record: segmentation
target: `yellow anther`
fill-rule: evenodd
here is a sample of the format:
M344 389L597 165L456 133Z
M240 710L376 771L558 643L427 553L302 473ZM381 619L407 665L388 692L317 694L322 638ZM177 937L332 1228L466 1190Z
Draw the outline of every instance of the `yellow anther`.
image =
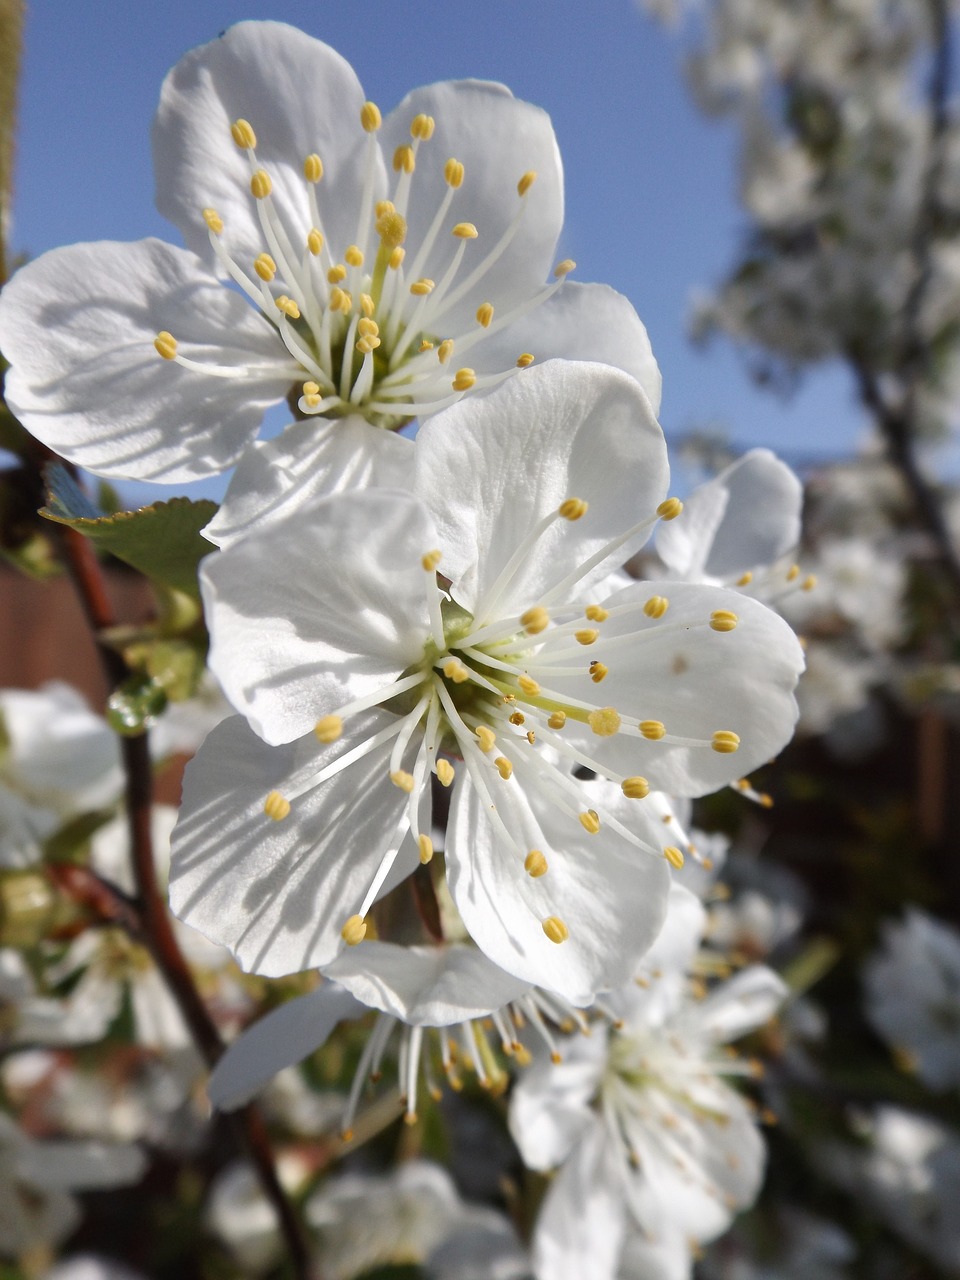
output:
M369 133L376 131L380 128L382 121L381 113L378 107L372 101L368 101L363 104L360 115L360 121L364 130Z
M522 197L525 196L537 178L537 172L532 170L524 173L517 184L518 195Z
M660 740L665 736L666 731L663 722L656 720L644 720L639 723L639 729L642 735L645 739L653 741Z
M471 389L476 383L476 375L473 369L465 367L458 370L452 382L452 387L454 391L461 392Z
M455 225L452 229L452 235L457 238L462 239L470 239L477 238L479 234L475 225L467 222L462 222Z
M273 790L267 796L264 802L263 809L264 814L275 821L281 821L289 815L291 806L289 802L277 791Z
M262 169L258 169L252 176L250 182L250 189L252 194L256 199L261 200L269 197L272 191L272 181L268 173Z
M252 149L256 147L257 141L255 133L251 125L244 118L238 118L231 126L231 133L234 143L241 149Z
M341 717L335 714L330 714L319 719L314 728L315 735L321 743L330 744L338 740L342 736L343 724Z
M435 282L431 279L427 278L422 278L413 282L409 287L409 292L415 296L428 296L433 290L435 286Z
M684 864L684 856L681 850L674 846L668 846L663 849L663 854L665 858L674 868L678 870L682 868Z
M523 713L515 710L509 717L509 722L518 727L522 726L525 722L525 717Z
M621 790L626 797L632 799L641 799L646 798L649 794L650 789L647 779L639 775L625 778L621 784Z
M740 738L735 732L729 731L716 731L712 736L711 746L713 750L721 754L731 754L737 751L740 744Z
M516 366L519 368L526 368L532 365L535 361L535 356L530 353L523 353L516 359Z
M613 736L618 733L621 726L621 718L613 707L605 707L589 713L587 719L589 726L594 734L601 737Z
M382 200L375 203L374 210L375 218L378 219L390 213L396 212L396 207L392 201L388 200Z
M358 323L358 332L362 338L370 338L379 336L379 325L367 313L364 304L364 299L372 303L369 295L361 294L361 308L365 313Z
M558 917L552 916L545 919L542 923L542 927L545 934L550 941L559 944L565 941L569 938L569 930L565 923Z
M449 158L444 167L444 177L447 184L452 188L457 189L462 185L464 178L464 167L462 163L453 158Z
M315 409L320 403L321 399L318 384L310 382L304 384L302 397L304 404L307 409Z
M322 233L316 228L312 228L308 234L307 239L307 247L312 256L319 256L322 251L324 241Z
M433 117L423 113L420 113L412 119L410 129L411 137L425 141L432 137L435 127L435 121Z
M422 338L417 351L420 353L434 349L434 343L428 339Z
M363 253L357 245L353 244L346 249L344 256L345 262L352 267L359 267L363 265L364 259Z
M390 773L390 781L401 790L407 793L412 793L415 783L413 776L408 772L404 770L397 770Z
M681 500L675 497L670 497L659 504L656 510L656 514L663 520L671 520L677 517L683 511L683 504Z
M598 630L594 628L586 628L576 631L574 634L578 643L584 646L589 646L596 642L600 634Z
M254 269L258 277L265 282L270 283L275 277L277 269L275 260L267 253L263 252L254 261Z
M209 230L217 236L221 235L224 229L224 224L222 219L214 208L208 207L202 210L202 216Z
M346 268L343 264L339 263L332 266L327 273L327 278L328 282L335 285L340 283L346 278L347 272Z
M478 309L476 313L476 319L481 327L486 328L491 324L494 314L494 306L488 302L484 302Z
M451 657L443 664L442 671L445 677L455 683L460 684L467 682L470 677L469 671L459 659Z
M492 749L496 739L496 735L492 729L484 725L478 725L474 731L477 737L480 750L486 753Z
M554 276L559 279L563 278L575 269L576 265L575 261L568 259L564 259L554 269Z
M335 286L330 292L329 301L330 308L334 311L340 311L348 315L352 308L352 296L350 292L339 287Z
M315 153L312 153L305 158L303 166L304 179L311 184L318 184L322 178L324 170L322 161L319 155Z
M590 662L589 671L591 680L595 683L600 683L606 677L609 672L608 667L601 662L597 661Z
M355 345L356 350L364 355L369 354L381 345L381 338L374 336L360 339Z
M159 355L166 360L174 360L177 353L177 343L174 337L167 331L161 331L154 340L154 346Z
M436 569L442 558L442 552L438 549L433 549L423 555L421 561L423 569L428 572L432 572Z
M532 1053L523 1045L514 1045L514 1061L516 1065L522 1068L530 1065L532 1061Z
M417 1113L412 1111L408 1111L404 1113L404 1124L409 1127L414 1127L419 1123L419 1119Z
M303 384L303 392L304 396L314 396L319 395L320 391L319 385L316 382L308 381Z
M738 622L738 616L730 610L716 610L711 613L709 626L714 630L721 633L725 633L736 629Z
M561 517L570 521L575 521L581 519L588 509L588 502L576 497L571 497L564 500L560 505L558 509L558 513Z
M806 577L801 584L801 589L805 591L811 591L817 586L817 580L816 576L811 574Z
M538 605L529 609L521 615L520 622L526 632L531 635L539 634L548 626L550 618L548 611L542 606Z
M513 766L510 760L505 757L501 756L494 759L494 763L502 779L507 780L512 776L513 770Z
M666 612L669 606L669 602L667 598L659 595L654 595L647 600L643 606L643 611L646 616L652 619L657 619L663 616Z
M542 851L535 849L529 852L524 861L524 868L529 875L533 878L538 878L546 873L548 866L546 858Z
M535 732L533 730L529 730L525 735L528 742L531 746L535 744L536 738Z
M408 144L402 144L395 149L392 164L395 172L403 171L408 174L413 172L415 168L415 154L412 146Z
M286 295L281 295L275 299L276 307L285 315L289 318L295 320L300 318L301 314L298 304Z
M735 584L736 586L741 587L749 585L752 581L753 577L753 573L750 571L746 571L737 580Z
M365 920L358 914L353 914L345 923L341 931L341 936L348 946L357 946L365 936L367 928Z
M774 801L772 796L767 793L758 793L757 802L761 807L769 809L774 806Z
M601 825L599 816L595 810L592 809L579 813L579 820L584 829L590 834L598 834Z
M389 248L394 249L402 245L406 238L408 228L406 219L392 207L384 211L376 218L375 229L383 244Z
M448 760L444 759L439 759L436 765L436 774L441 784L445 787L449 787L453 782L455 775L455 770Z
M442 341L437 349L437 355L438 359L441 364L446 364L453 352L454 346L454 340L449 338Z
M522 673L517 680L518 686L524 694L531 696L535 696L540 693L541 687L537 681L528 675Z
M393 270L398 270L404 260L406 251L402 246L398 245L392 251L388 260L388 267Z
M360 293L360 305L364 319L369 320L373 317L376 305L372 296L367 293ZM379 334L379 327L377 331Z
M795 581L799 575L800 569L797 564L792 564L786 574L786 579L789 583Z
M554 711L547 720L548 727L554 730L561 730L565 725L567 717L565 712L561 711Z
M585 610L585 615L589 620L597 622L604 622L609 616L609 611L598 605L589 605Z
M433 843L430 837L424 834L420 834L418 838L419 856L421 864L425 865L431 861L434 853L434 848Z

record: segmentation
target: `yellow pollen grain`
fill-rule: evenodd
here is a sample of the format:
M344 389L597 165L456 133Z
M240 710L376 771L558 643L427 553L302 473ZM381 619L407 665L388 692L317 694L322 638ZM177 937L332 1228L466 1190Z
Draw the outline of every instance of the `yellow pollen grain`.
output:
M715 631L721 633L725 633L733 631L737 627L738 621L738 616L730 610L716 610L711 613L709 626Z
M454 340L449 338L442 341L437 349L437 355L439 363L443 364L447 363L453 352L454 346Z
M423 555L421 561L423 569L428 572L432 572L436 569L442 558L442 552L438 549L433 549Z
M621 719L614 707L605 707L589 713L587 718L589 726L594 734L601 737L613 736L618 733L621 726Z
M451 384L454 391L461 392L471 389L476 384L476 375L474 370L467 367L458 370Z
M258 277L265 282L270 283L275 277L277 269L275 260L267 253L263 251L254 261L254 269Z
M601 683L609 673L609 668L601 662L594 661L590 663L589 669L590 677L593 683Z
M312 185L319 183L323 176L324 169L321 158L317 153L312 153L305 157L303 168L303 172L305 180Z
M406 255L406 251L403 247L398 245L392 251L388 260L388 266L393 270L398 270L403 262Z
M601 823L598 813L595 810L591 809L578 814L579 820L584 830L591 834L596 834L600 831Z
M425 338L421 340L417 351L420 353L434 349L434 343L428 339Z
M339 263L332 266L327 273L327 279L330 284L338 284L346 278L347 272L346 267Z
M645 602L643 607L643 611L646 616L652 619L659 619L665 614L669 606L669 602L667 598L659 595L654 595Z
M554 269L554 274L555 278L562 279L575 269L576 265L575 261L571 259L564 259Z
M286 295L281 295L274 300L277 308L285 315L289 318L295 320L300 318L301 314L298 304Z
M154 346L159 355L166 360L174 360L177 353L177 343L173 335L166 331L161 331L154 340Z
M413 776L408 772L404 770L397 770L390 773L390 781L401 790L407 793L412 793L415 784Z
M538 878L546 873L548 869L548 864L544 854L541 850L534 849L529 852L524 861L524 870L533 878Z
M394 171L398 172L402 171L409 174L413 172L416 164L414 151L413 147L408 144L402 144L396 148L393 157L392 163Z
M202 216L209 230L217 236L221 235L224 229L224 224L222 219L214 208L208 207L202 210Z
M551 617L545 607L538 605L529 609L521 615L520 622L526 632L531 635L535 635L545 630L549 623Z
M666 730L663 722L656 720L645 720L640 722L638 726L642 736L646 739L652 741L661 740L665 735Z
M597 622L604 622L609 616L609 611L599 605L589 605L585 610L585 615L589 620Z
M369 320L373 317L375 310L375 303L373 297L367 293L361 293L360 298L360 304L364 319ZM376 331L379 332L379 327Z
M518 727L522 726L525 722L525 718L524 714L518 711L514 711L509 717L509 722Z
M531 696L535 696L540 693L541 687L537 681L528 675L522 673L517 680L518 686L524 694Z
M408 228L406 219L392 207L384 211L376 218L375 229L383 244L392 249L399 247L405 242Z
M252 176L250 182L250 189L252 194L256 199L261 200L269 197L272 191L272 181L268 173L262 169L258 169Z
M795 581L799 575L800 569L797 564L792 564L786 574L786 579L789 583Z
M359 246L352 244L346 250L344 255L345 261L349 266L356 267L362 266L364 261L364 256Z
M455 658L451 657L444 664L442 668L443 675L454 683L461 684L469 680L469 672L462 662Z
M663 850L664 858L669 862L671 866L678 870L682 868L684 864L684 855L680 849L674 846L666 846Z
M316 228L312 228L308 234L306 243L308 250L314 257L319 256L322 251L324 241L322 233Z
M277 822L281 821L289 815L291 806L289 802L278 791L274 790L267 795L262 809L265 815Z
M542 922L542 927L545 934L550 941L556 944L560 944L569 938L569 930L565 923L558 917L554 916L550 916Z
M586 628L576 631L574 634L576 640L580 645L587 646L592 645L599 637L599 630L592 628Z
M477 737L480 750L486 753L492 749L496 739L496 735L492 729L484 725L478 725L474 731Z
M454 158L449 158L444 167L444 177L447 185L454 189L460 188L464 179L464 168L463 164Z
M501 756L495 759L494 763L502 779L507 780L512 776L513 770L513 766L510 760L505 757Z
M517 186L518 195L521 197L525 196L536 180L537 176L536 171L531 170L524 173L519 180Z
M428 140L432 137L435 127L435 122L434 118L424 113L419 113L412 119L410 127L410 133L412 138L424 141Z
M424 834L419 834L418 841L420 863L424 865L428 864L432 859L434 852L434 848L433 843L430 837Z
M249 122L242 118L238 118L231 126L231 133L234 143L241 149L254 149L257 144L256 134Z
M353 914L345 923L341 930L341 936L348 946L357 946L365 936L367 928L365 920L358 914Z
M382 120L381 112L373 101L368 101L363 104L360 114L360 120L363 130L369 133L374 132L380 128Z
M736 752L740 744L740 738L735 732L729 731L716 731L712 736L711 744L712 749L721 754L731 754Z
M435 286L435 282L429 278L420 278L409 285L409 292L415 296L428 296L433 290Z
M563 518L570 521L575 521L580 519L588 510L588 503L580 498L574 497L569 497L562 502L558 509L558 514Z
M567 717L565 712L561 711L554 711L547 720L548 727L554 730L561 730L565 725Z
M441 784L445 787L449 787L454 780L455 772L454 768L447 759L439 759L436 765L436 774Z
M535 361L535 356L530 353L523 353L516 359L516 367L521 368L526 368L531 366Z
M456 224L452 229L451 233L455 238L464 239L472 239L477 238L479 234L475 225L468 222L462 222Z
M476 313L476 319L480 326L484 328L488 328L492 321L494 314L494 305L488 302L484 302L478 309Z
M683 511L683 504L681 500L675 497L670 497L659 504L656 510L656 514L663 520L671 520L677 517Z
M751 571L747 571L738 578L735 584L736 586L741 587L749 585L753 579L753 574Z
M330 744L336 741L342 736L343 724L341 717L335 714L330 714L319 719L314 727L315 736L321 743Z
M646 798L649 794L650 788L647 779L639 775L625 778L621 784L621 791L627 798L634 799L641 799Z

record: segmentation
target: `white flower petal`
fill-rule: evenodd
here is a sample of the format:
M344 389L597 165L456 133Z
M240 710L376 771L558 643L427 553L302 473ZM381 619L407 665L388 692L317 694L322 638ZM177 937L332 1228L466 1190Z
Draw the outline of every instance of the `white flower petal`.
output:
M13 367L7 374L6 395L11 408L38 439L71 461L103 475L181 483L219 472L233 463L256 432L266 407L284 396L292 378L278 376L269 366L287 358L275 330L236 293L222 287L193 254L152 239L135 243L99 242L53 250L20 269L4 290L0 313L0 342ZM163 329L173 334L185 356L212 363L267 369L261 374L227 379L203 375L159 357L153 341Z
M224 722L213 731L186 771L181 819L174 833L170 886L171 907L179 917L211 939L229 947L245 970L277 976L329 963L340 948L342 924L358 908L398 830L406 795L387 781L390 740L295 800L290 815L279 823L264 815L264 800L272 790L287 791L305 783L326 764L366 740L394 718L381 712L352 719L338 743L321 748L314 738L280 748L266 747L238 716ZM399 852L387 888L411 872L417 860L416 848L409 838Z
M366 490L326 499L297 516L206 560L200 577L212 636L210 665L232 703L268 742L288 742L310 731L318 719L392 681L408 666L422 659L429 628L422 556L438 545L424 508L409 494L391 490Z
M692 1033L721 1044L738 1039L763 1025L773 1017L788 995L788 989L776 973L764 966L753 966L742 971L713 991L702 1002L688 1009L681 1022Z
M599 1090L609 1051L608 1035L605 1027L601 1024L592 1028L590 1035L569 1037L564 1040L562 1062L553 1064L545 1054L538 1054L531 1065L518 1077L510 1099L509 1128L525 1163L531 1169L545 1171L555 1168L565 1161L586 1132L599 1122L591 1106Z
M139 1180L147 1165L146 1157L141 1148L128 1144L112 1144L89 1140L47 1140L26 1142L21 1145L16 1154L17 1175L24 1181L51 1190L78 1190L106 1188L130 1184Z
M350 489L381 487L406 488L413 482L413 443L406 438L371 425L358 415L331 422L316 419L289 425L279 437L254 443L244 454L235 471L221 507L204 531L204 536L223 549L255 528L261 531L317 498Z

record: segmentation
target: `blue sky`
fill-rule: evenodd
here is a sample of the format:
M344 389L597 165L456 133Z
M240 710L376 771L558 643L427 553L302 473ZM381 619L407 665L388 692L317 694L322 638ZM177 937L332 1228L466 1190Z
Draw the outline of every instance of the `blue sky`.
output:
M560 254L577 260L577 279L605 281L629 296L647 325L664 375L663 424L669 438L695 426L721 426L737 446L768 444L796 462L853 451L862 423L843 370L816 372L789 403L754 389L731 346L718 341L705 353L691 348L684 329L695 290L721 278L745 225L736 203L735 137L731 129L698 116L685 93L677 41L626 0L484 0L484 4L366 0L364 4L266 0L255 9L234 0L156 0L150 5L131 0L35 0L29 7L21 93L19 148L12 248L32 255L73 240L179 238L154 210L149 130L163 75L183 53L241 18L286 20L327 41L352 62L368 94L386 111L417 83L471 76L498 80L550 112L561 145L566 175L567 222Z

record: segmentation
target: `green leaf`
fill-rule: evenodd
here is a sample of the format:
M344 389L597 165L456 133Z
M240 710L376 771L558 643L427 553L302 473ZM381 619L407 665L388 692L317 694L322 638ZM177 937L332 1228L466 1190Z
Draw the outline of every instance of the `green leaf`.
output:
M114 731L124 736L136 736L148 730L166 707L168 699L163 687L153 678L140 671L132 675L115 689L108 700L106 711L107 722Z
M57 464L48 469L49 503L40 513L48 519L68 526L91 538L98 546L157 582L194 596L198 596L197 567L200 559L214 549L199 533L217 511L217 504L210 500L193 500L180 497L131 511L105 515L94 505L65 468Z

